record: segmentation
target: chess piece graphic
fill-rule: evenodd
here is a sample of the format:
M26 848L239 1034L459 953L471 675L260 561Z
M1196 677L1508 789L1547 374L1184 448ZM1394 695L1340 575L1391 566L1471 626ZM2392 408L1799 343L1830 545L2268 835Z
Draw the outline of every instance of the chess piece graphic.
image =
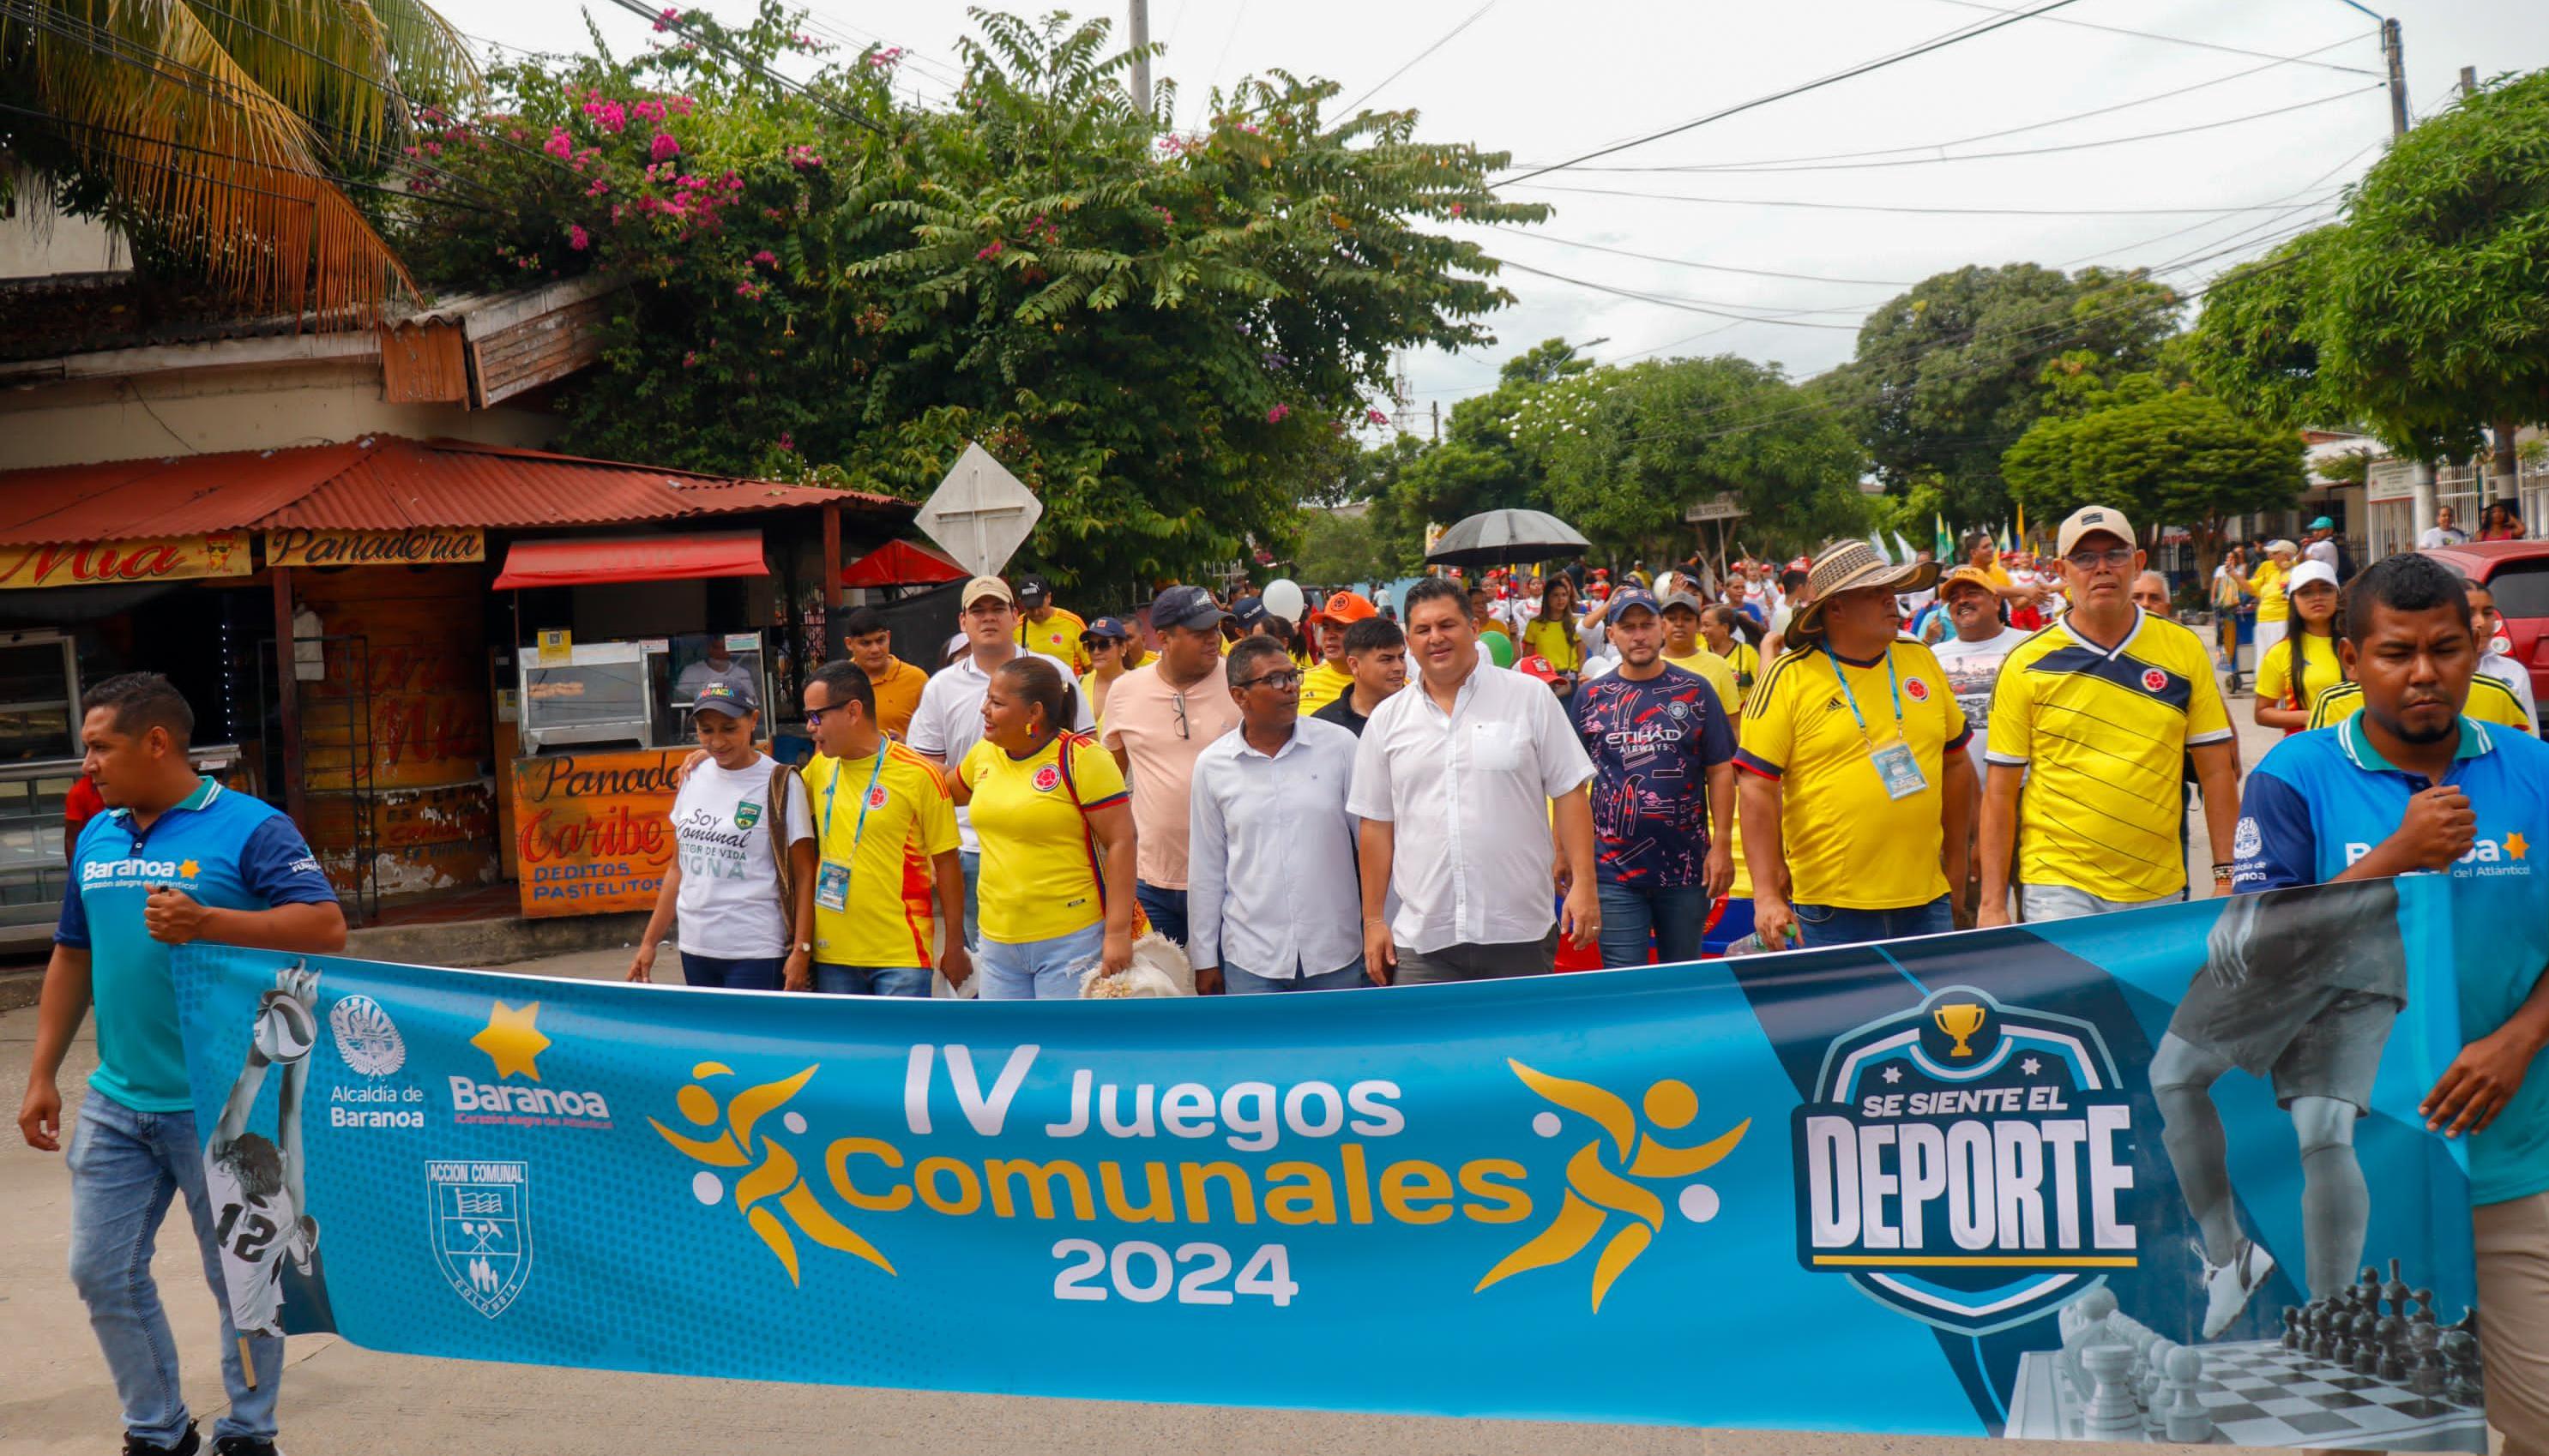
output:
M2165 1415L2163 1435L2170 1442L2180 1444L2204 1444L2212 1441L2215 1423L2210 1412L2202 1404L2199 1388L2204 1377L2202 1352L2194 1346L2172 1346L2165 1358L2165 1390L2172 1398Z
M2133 1349L2125 1343L2092 1345L2081 1352L2083 1365L2095 1384L2095 1391L2083 1416L2083 1438L2091 1441L2135 1442L2142 1438L2140 1417L2127 1384L2133 1361Z

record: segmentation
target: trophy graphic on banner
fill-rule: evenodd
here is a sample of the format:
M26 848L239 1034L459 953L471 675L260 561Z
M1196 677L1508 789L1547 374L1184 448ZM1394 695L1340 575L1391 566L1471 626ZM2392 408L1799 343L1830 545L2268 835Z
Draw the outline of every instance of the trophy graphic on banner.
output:
M1974 1054L1967 1041L1980 1030L1987 1014L1982 1006L1972 1003L1956 1003L1937 1007L1933 1012L1933 1019L1939 1029L1954 1041L1950 1055L1956 1057L1969 1057Z

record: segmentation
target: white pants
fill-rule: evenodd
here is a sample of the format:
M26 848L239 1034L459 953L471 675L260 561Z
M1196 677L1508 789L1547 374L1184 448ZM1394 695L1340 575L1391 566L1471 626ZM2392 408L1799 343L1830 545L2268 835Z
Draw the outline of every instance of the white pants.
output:
M2286 638L2290 619L2269 622L2262 620L2256 623L2253 636L2254 662L2261 666L2269 652Z

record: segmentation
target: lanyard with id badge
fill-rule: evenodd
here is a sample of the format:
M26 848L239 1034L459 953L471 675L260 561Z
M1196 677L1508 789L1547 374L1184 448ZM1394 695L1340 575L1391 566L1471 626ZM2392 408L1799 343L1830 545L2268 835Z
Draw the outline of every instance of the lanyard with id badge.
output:
M1929 786L1913 752L1902 736L1903 710L1899 684L1890 648L1885 655L1895 723L1882 742L1872 738L1837 656L1825 648L1837 681L1869 751L1874 770L1890 799L1900 800L1924 791Z
M852 870L851 864L826 857L819 863L814 898L818 907L839 912L846 910ZM861 792L859 817L854 828L852 851L853 862L864 833L864 826L886 755L887 745L880 744L867 787ZM824 795L822 837L827 846L834 798L841 774L837 764Z

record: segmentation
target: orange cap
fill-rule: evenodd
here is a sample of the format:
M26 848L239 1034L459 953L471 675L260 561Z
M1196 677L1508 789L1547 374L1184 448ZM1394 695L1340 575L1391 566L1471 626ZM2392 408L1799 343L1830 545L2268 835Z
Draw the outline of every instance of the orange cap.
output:
M1332 620L1342 625L1349 625L1375 616L1378 610L1366 596L1350 591L1341 591L1331 594L1319 609L1310 614L1310 621Z

